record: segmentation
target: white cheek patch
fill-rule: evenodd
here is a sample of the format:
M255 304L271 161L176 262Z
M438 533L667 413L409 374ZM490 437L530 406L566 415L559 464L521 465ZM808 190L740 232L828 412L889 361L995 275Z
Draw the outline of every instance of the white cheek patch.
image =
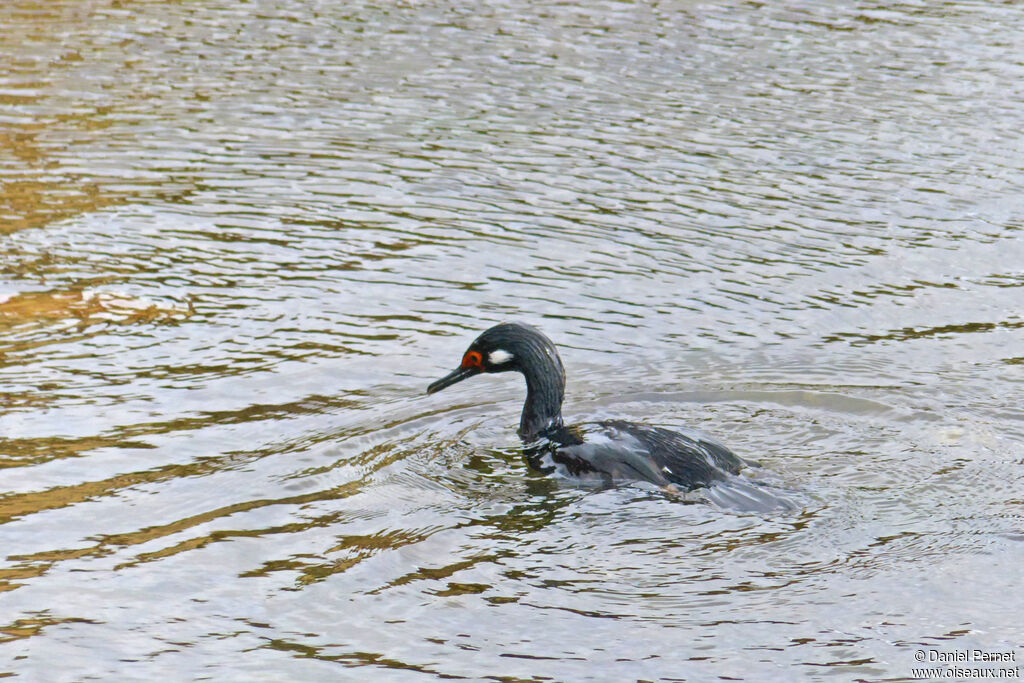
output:
M500 365L513 359L514 355L506 350L498 349L489 354L488 360L491 365Z

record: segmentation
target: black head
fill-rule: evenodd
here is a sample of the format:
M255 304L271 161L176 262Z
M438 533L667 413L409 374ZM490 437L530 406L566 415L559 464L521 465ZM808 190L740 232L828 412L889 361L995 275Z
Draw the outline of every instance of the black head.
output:
M426 391L429 395L465 379L481 373L495 373L513 371L522 371L539 350L556 364L558 372L564 377L564 372L553 343L541 333L531 326L519 323L501 323L487 330L478 337L464 353L460 367L444 377L432 383Z

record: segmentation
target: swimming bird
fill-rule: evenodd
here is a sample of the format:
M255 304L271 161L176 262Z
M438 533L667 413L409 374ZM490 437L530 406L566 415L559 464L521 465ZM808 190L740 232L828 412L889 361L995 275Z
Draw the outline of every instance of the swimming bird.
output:
M549 338L531 325L508 321L485 330L464 352L460 367L428 386L426 394L432 394L461 381L482 373L521 372L526 379L527 392L518 432L524 443L527 463L545 473L553 472L609 485L617 481L630 480L646 481L673 491L687 491L712 485L739 473L746 463L720 443L694 430L678 430L619 420L612 420L569 426L564 424L561 412L566 382L564 367L555 346Z

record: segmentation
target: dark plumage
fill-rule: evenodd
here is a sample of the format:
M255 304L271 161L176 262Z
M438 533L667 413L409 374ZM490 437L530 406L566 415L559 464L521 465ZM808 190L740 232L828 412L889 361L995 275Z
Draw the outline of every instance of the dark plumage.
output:
M525 444L526 459L531 466L543 472L561 471L567 475L610 483L617 480L642 480L666 487L672 486L686 490L707 486L738 473L745 463L724 446L693 430L676 430L616 420L565 427L561 414L565 383L564 369L554 344L536 328L520 323L503 323L486 330L466 350L459 368L428 386L428 395L476 374L519 371L526 378L527 394L518 432Z

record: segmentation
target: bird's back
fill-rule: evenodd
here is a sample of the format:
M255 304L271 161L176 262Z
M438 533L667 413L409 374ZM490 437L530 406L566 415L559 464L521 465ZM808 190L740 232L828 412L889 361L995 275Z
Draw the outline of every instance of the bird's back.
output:
M565 428L550 436L546 444L527 455L531 464L539 469L563 469L565 474L586 479L598 479L610 484L622 480L643 480L662 486L674 485L685 490L708 486L740 471L745 463L724 446L694 430L680 430L657 427L617 420L611 420Z

